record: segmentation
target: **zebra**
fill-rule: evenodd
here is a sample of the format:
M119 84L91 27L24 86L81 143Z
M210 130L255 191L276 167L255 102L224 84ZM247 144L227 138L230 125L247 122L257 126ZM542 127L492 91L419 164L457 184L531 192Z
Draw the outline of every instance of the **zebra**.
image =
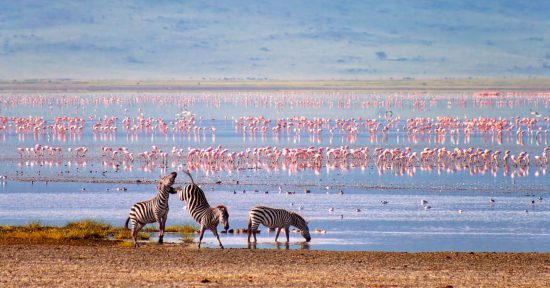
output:
M300 229L301 235L305 238L308 243L311 239L308 224L302 216L294 212L282 209L278 209L264 206L256 206L251 208L248 215L248 242L251 243L250 239L251 233L254 237L254 242L257 242L256 236L257 230L260 224L273 229L278 227L276 234L275 241L277 241L280 232L284 227L286 236L286 242L289 243L289 226L294 226Z
M169 209L168 202L169 198L169 194L176 194L175 188L171 187L174 183L177 176L176 172L169 173L169 175L162 177L158 185L157 195L153 198L147 201L139 202L133 205L125 224L125 229L129 230L128 225L131 220L132 224L132 238L135 248L139 247L137 240L138 232L147 224L157 222L159 225L159 238L158 243L162 244L163 240L165 225Z
M218 241L222 250L224 248L221 242L217 231L217 227L220 222L223 226L226 232L229 228L229 216L227 208L223 205L219 205L213 209L208 203L203 191L199 186L195 184L189 171L184 171L190 178L192 183L181 187L175 188L181 201L185 201L189 212L193 219L201 225L198 248L200 249L205 230L211 230Z

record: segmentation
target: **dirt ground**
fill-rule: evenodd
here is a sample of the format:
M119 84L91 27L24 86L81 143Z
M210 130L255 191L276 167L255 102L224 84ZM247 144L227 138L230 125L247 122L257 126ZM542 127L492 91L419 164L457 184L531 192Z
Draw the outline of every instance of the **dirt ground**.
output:
M30 286L53 287L133 287L140 286L173 287L196 287L200 286L217 287L233 286L242 287L254 286L271 287L550 287L550 254L534 253L398 253L376 252L342 252L301 250L197 249L195 245L174 244L162 245L151 244L135 249L104 241L100 242L57 244L26 244L0 243L0 287L26 287Z

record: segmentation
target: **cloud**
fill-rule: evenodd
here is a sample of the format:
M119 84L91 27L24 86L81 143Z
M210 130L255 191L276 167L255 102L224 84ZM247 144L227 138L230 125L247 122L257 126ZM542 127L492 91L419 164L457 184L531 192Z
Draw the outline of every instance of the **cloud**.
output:
M427 59L419 55L409 58L405 57L391 58L393 59L388 58L387 61L405 62L423 62L427 61Z
M548 75L550 61L547 11L550 6L543 1L526 1L520 4L505 1L488 4L475 0L426 2L413 1L369 3L362 1L330 1L303 4L285 0L256 3L241 0L230 4L218 1L163 1L152 3L147 1L85 2L61 0L52 2L28 1L3 1L0 7L0 78L31 77L46 78L55 74L64 77L75 75L92 78L105 75L105 69L109 69L110 75L127 75L167 77L235 77L239 76L286 77L298 76L335 78L342 76L386 77L404 75L418 76L501 75ZM450 65L436 65L443 61ZM488 66L478 67L479 62Z
M145 64L146 62L137 58L134 56L127 56L126 58L126 62L133 64Z
M531 37L527 38L528 41L537 42L543 42L544 40L544 38L542 37Z
M361 68L351 68L347 69L341 70L343 73L348 74L369 74L378 73L378 71L377 69Z
M340 64L349 63L357 62L361 61L361 58L356 56L348 55L346 56L344 56L338 59L337 60L336 62Z
M386 53L382 51L379 51L375 53L378 59L381 60L385 60L387 59L387 55Z

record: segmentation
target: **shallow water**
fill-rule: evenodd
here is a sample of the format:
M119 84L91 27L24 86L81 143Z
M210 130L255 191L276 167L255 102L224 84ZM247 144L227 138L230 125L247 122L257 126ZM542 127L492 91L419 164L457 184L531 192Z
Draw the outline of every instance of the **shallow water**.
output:
M132 204L153 197L155 186L151 184L131 184L138 180L153 180L171 171L181 171L186 168L186 161L170 159L165 168L159 163L146 164L137 160L132 163L115 163L101 156L101 146L125 147L136 154L155 145L167 152L174 146L184 149L222 146L234 152L264 146L290 147L357 147L410 148L419 152L425 147L465 148L470 147L540 155L548 141L526 134L524 143L519 144L513 135L503 137L502 142L490 135L475 132L468 138L436 140L435 135L426 135L412 139L404 131L391 130L386 136L379 133L373 138L362 128L354 139L339 131L331 135L325 130L319 138L303 133L279 136L243 133L235 129L234 120L244 116L263 116L274 121L278 118L300 116L310 117L375 119L385 124L395 116L401 117L398 127L404 125L407 117L435 117L439 116L511 118L532 117L532 110L547 116L550 111L550 98L544 93L529 93L482 99L466 92L386 94L382 93L305 91L295 92L217 92L205 92L157 94L148 93L42 94L33 95L3 94L0 115L10 117L40 116L50 123L59 115L79 116L87 119L83 133L63 137L52 133L20 133L9 127L0 130L0 174L7 177L0 180L0 225L24 224L34 221L59 225L79 219L95 219L122 226ZM260 204L290 209L303 214L309 221L313 239L306 246L299 234L291 233L290 249L413 251L477 251L550 252L550 189L550 180L544 167L531 166L525 171L503 168L482 170L465 167L455 169L416 166L406 171L382 169L371 163L367 165L293 169L282 164L277 167L262 166L239 170L193 170L195 181L202 184L211 204L224 204L229 208L231 228L245 228L248 208ZM197 115L197 127L216 127L215 137L211 131L197 134L162 133L155 129L127 134L120 122L123 117L162 117L170 126L186 110ZM38 144L62 147L66 151L68 147L85 146L89 149L88 157L40 158L20 158L15 147L31 147ZM182 203L172 197L168 225L193 223ZM92 133L91 127L99 118L118 117L116 134ZM258 248L286 248L285 244L275 245L273 233L268 234L264 226L258 238ZM225 247L247 247L245 235L221 235ZM218 247L211 233L206 232L205 246ZM547 130L549 123L540 118L536 127ZM431 207L428 211L419 203L426 199ZM179 236L171 235L165 240L179 242ZM188 180L181 173L177 186ZM316 229L326 230L326 234L312 233ZM124 185L128 191L116 191ZM297 192L288 196L287 191Z

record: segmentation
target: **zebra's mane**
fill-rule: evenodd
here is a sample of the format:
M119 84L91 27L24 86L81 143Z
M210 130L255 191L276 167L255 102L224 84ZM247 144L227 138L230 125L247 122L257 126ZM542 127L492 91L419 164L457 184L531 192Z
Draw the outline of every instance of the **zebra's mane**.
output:
M302 222L307 225L307 221L300 215L294 212L291 212L291 214L295 216L297 219L297 220Z

